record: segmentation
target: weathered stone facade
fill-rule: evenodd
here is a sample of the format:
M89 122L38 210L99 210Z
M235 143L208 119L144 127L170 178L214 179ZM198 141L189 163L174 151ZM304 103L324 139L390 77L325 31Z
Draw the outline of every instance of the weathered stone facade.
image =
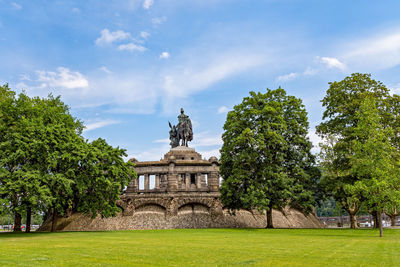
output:
M80 214L74 214L68 218L59 219L58 230L111 230L144 229L198 228L238 227L253 228L263 228L266 224L266 218L264 214L242 210L232 215L224 208L220 200L219 185L219 163L216 157L212 157L208 160L202 159L201 155L191 148L179 146L170 150L160 161L149 161L141 162L131 159L136 165L135 169L138 175L138 179L133 179L117 204L124 210L118 216L111 218L101 218L91 219ZM282 212L273 210L273 222L275 227L290 228L317 228L322 226L314 214L307 215L297 210L287 208ZM49 226L43 225L42 230Z

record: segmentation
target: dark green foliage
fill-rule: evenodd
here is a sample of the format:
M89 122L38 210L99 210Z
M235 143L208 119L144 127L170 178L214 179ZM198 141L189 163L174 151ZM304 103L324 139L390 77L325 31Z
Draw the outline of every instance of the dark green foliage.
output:
M242 103L234 107L233 111L229 112L224 127L223 139L224 143L221 150L221 163L220 172L224 180L221 189L221 197L224 204L233 211L242 208L247 209L270 210L274 208L281 209L290 203L294 207L310 210L314 202L314 197L312 189L319 176L319 172L314 165L314 158L310 152L312 146L307 137L308 129L307 114L301 100L291 96L287 96L285 91L280 88L275 90L267 90L266 94L250 92L250 96L244 98Z
M53 221L68 210L82 211L95 217L99 213L108 217L116 214L118 208L115 203L123 189L135 175L132 164L124 162L122 157L127 155L123 149L110 147L102 138L89 143L82 136L83 124L69 113L69 108L57 97L50 95L46 98L31 98L22 93L17 96L6 86L0 88L0 199L1 209L15 214L18 219L22 213L33 209L33 214L40 211L48 213L49 209L53 215Z

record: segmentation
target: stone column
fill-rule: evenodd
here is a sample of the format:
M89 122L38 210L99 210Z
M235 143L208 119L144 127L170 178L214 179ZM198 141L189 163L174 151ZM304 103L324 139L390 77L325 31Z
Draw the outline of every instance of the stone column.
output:
M145 174L144 177L144 188L145 190L149 190L149 174Z
M136 178L132 180L132 186L133 192L136 192L138 189L138 179L140 178Z
M185 176L186 189L190 189L191 185L191 180L190 173L186 173Z
M201 179L202 175L201 173L197 173L196 176L196 185L197 189L200 189L201 187Z
M168 190L171 191L177 191L178 187L177 175L175 171L175 157L173 156L170 157L169 167L169 171L167 175L167 180Z
M203 173L201 176L201 188L206 188L207 186L206 175L208 175Z
M209 178L209 187L210 191L214 192L218 192L219 190L219 173L215 171L214 171L210 173Z
M160 174L156 174L155 179L155 189L159 189L160 187Z

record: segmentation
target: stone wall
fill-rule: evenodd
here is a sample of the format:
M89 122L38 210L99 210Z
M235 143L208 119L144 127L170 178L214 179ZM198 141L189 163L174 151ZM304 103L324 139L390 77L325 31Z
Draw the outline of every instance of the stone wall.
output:
M233 215L223 208L218 198L214 196L192 196L184 195L172 197L170 196L158 197L147 196L137 199L129 200L124 207L124 211L112 218L102 218L99 216L94 219L79 213L75 213L68 217L59 219L57 229L63 231L92 231L115 230L152 229L197 228L264 228L266 225L266 216L255 211L253 212L242 210L238 211ZM307 215L297 210L288 208L282 212L275 210L273 212L273 223L276 228L320 228L321 224L314 214ZM39 230L46 231L50 230L51 225L51 221L46 221Z

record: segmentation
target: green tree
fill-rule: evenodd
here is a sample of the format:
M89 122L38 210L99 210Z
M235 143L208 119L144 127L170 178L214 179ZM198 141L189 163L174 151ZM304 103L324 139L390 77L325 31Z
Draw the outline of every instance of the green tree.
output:
M115 202L131 178L135 177L132 164L123 162L123 158L126 154L125 150L108 145L105 140L99 139L90 143L82 137L83 124L71 115L67 106L59 98L51 95L47 98L31 98L22 93L17 96L6 86L0 87L0 200L1 208L15 214L14 222L16 231L21 230L21 213L26 212L27 224L29 226L32 213L45 212L52 215L52 231L56 230L58 214L64 214L67 210L80 211L95 217L99 213L106 217L115 215L118 210Z
M382 120L376 107L375 99L371 97L367 97L362 102L359 109L355 114L358 121L353 133L353 139L351 143L351 149L353 153L350 158L351 173L359 178L353 185L346 185L345 190L351 194L364 195L366 205L376 211L379 222L380 236L383 236L382 213L389 202L393 204L392 200L397 200L396 204L400 204L400 192L397 187L400 182L398 157L397 152L392 145L390 140L393 135L393 131L391 127L384 127Z
M341 81L331 83L322 103L325 108L323 115L323 122L317 126L317 132L325 141L321 148L320 160L324 175L324 183L329 191L333 192L334 199L349 213L351 222L351 228L356 228L357 224L355 215L358 211L365 200L363 194L355 194L359 191L350 192L344 188L354 185L361 178L351 171L351 163L350 159L353 152L351 142L355 139L354 132L358 122L357 113L363 100L367 97L372 97L375 102L378 114L384 124L389 125L394 122L390 110L390 101L391 97L388 90L385 85L372 79L370 74L365 74L355 73Z
M314 158L310 152L312 146L307 137L308 129L307 113L300 99L287 95L282 88L274 90L267 90L266 94L250 92L250 96L244 98L241 104L235 106L233 111L229 112L224 126L223 143L221 150L221 165L220 170L223 181L221 188L221 200L230 210L247 209L257 209L261 211L267 210L267 227L272 229L272 208L282 209L289 204L308 211L312 209L314 202L314 195L312 190L319 173L314 164Z
M124 162L123 157L127 155L124 149L111 147L104 139L100 138L87 144L87 153L81 158L79 166L79 172L74 187L76 197L75 206L75 210L91 215L94 219L98 213L105 217L114 216L121 209L116 206L116 202L125 186L134 178L136 178L136 174L133 169L133 163L129 162Z
M35 109L32 99L22 93L17 97L13 94L9 94L6 100L0 102L0 167L0 195L10 211L14 213L15 231L21 231L21 225L22 213L26 211L30 214L32 205L36 205L39 199L43 201L48 201L48 191L40 182L41 178L40 174L34 167L35 164L34 153L36 145L35 139L38 133L38 128L35 119L38 114ZM31 229L28 226L27 231Z

